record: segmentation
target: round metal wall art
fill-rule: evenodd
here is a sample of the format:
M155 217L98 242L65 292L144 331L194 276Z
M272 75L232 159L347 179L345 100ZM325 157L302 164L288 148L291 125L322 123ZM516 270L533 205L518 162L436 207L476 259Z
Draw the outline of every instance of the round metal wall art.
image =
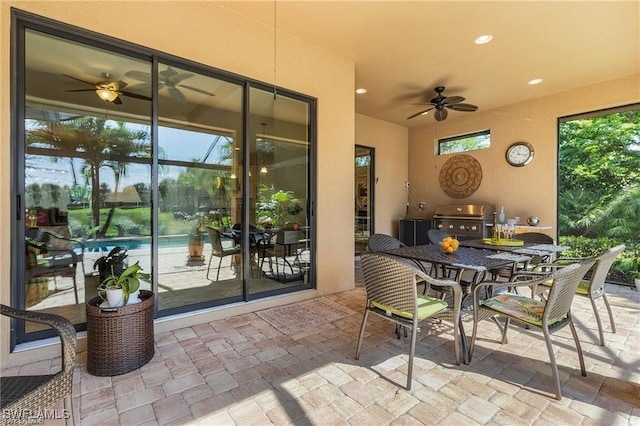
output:
M440 186L446 194L453 198L464 198L469 196L477 190L482 180L482 170L478 161L469 155L461 154L453 157L446 161L440 172L439 178Z

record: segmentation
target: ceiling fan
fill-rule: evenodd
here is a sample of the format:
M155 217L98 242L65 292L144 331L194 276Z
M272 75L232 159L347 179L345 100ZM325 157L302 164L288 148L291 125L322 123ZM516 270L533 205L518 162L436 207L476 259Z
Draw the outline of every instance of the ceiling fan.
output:
M439 86L434 89L437 95L428 102L424 103L414 103L411 105L429 105L429 108L425 109L406 118L411 119L424 114L433 109L436 108L435 119L438 121L442 121L446 119L448 115L447 109L464 112L474 112L479 108L475 105L466 103L462 103L465 99L464 97L456 96L445 96L442 94L445 90L445 86Z
M131 92L123 91L122 89L127 86L127 83L121 80L113 81L110 73L104 72L100 74L104 80L93 83L70 75L64 74L64 76L89 85L94 87L93 88L81 89L75 89L67 90L67 92L74 92L95 91L99 98L105 101L112 102L116 104L122 104L122 101L119 96L121 95L144 100L151 100L150 97Z
M170 96L176 101L180 103L185 103L185 97L180 88L187 89L192 91L210 96L215 96L215 94L195 87L182 84L182 81L191 78L195 74L189 73L179 73L171 67L167 67L167 69L159 72L158 74L159 78L159 89L166 87ZM131 88L139 88L145 92L150 93L151 88L149 83L151 82L151 74L147 72L137 71L129 71L124 74L128 77L145 82Z

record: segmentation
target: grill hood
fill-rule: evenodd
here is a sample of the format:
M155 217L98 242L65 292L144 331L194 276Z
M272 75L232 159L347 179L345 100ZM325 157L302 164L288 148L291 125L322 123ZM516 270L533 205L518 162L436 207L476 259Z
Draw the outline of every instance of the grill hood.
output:
M436 207L435 211L434 218L442 217L461 218L489 218L495 210L494 204L452 204L450 205L441 205Z

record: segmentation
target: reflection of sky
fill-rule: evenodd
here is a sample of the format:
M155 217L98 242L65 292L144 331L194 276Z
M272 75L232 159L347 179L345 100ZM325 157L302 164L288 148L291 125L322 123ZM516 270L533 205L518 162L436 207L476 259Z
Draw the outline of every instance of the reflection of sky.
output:
M160 151L160 158L165 159L184 161L201 161L206 157L206 164L219 163L223 155L222 147L233 139L228 137L205 133L177 129L165 127L160 127L159 131L158 140Z
M205 158L207 164L224 163L229 163L229 160L219 161L224 155L223 147L232 139L229 137L165 127L160 127L158 136L158 140L162 159L191 162ZM70 158L61 158L31 155L27 155L25 162L25 184L51 184L72 187L74 183ZM135 163L127 163L126 175L122 176L119 185L119 190L127 186L140 183L150 186L150 165ZM106 183L112 191L116 185L113 170L103 166L100 170L100 183ZM73 162L77 184L81 186L85 186L85 179L82 173L84 160L76 158ZM175 179L183 168L179 167L160 167L159 172L159 180L170 177ZM143 130L149 133L149 127L127 122L127 127L134 131ZM86 185L90 186L90 181Z

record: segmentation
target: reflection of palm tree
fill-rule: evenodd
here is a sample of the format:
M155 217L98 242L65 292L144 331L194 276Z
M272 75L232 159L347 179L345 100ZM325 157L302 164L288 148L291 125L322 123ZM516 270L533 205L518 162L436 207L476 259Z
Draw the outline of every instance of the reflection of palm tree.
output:
M42 144L47 145L43 148L54 150L56 157L78 157L84 159L83 170L91 181L92 193L92 216L94 225L100 224L100 168L104 166L110 167L114 171L115 181L117 191L121 177L126 175L126 161L133 156L150 156L150 147L146 132L130 130L125 123L117 122L113 127L107 120L94 117L83 117L63 122L41 122L39 127L27 133L27 151L31 147L37 147L42 148ZM113 212L113 208L103 227L97 233L98 238L104 236L109 226Z

